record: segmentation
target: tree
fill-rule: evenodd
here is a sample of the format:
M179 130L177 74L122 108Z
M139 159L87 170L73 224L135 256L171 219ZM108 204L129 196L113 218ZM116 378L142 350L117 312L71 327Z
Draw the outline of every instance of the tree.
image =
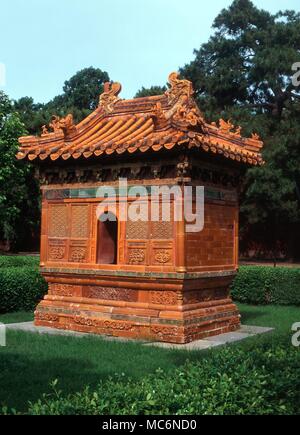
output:
M38 206L39 200L38 187L32 175L32 169L30 165L16 159L16 155L18 148L18 137L27 134L26 130L18 115L13 108L13 104L3 92L0 92L0 195L0 240L5 241L12 246L21 246L25 239L29 237L33 239L38 230L39 216Z
M69 113L73 114L75 122L79 122L91 113L98 105L99 101L99 97L103 90L104 83L110 81L108 74L100 69L90 67L77 72L75 75L65 82L62 94L55 97L46 104L35 103L31 97L24 97L14 102L14 108L19 114L20 118L25 125L30 134L40 134L41 126L49 123L51 119L52 115L65 116Z
M136 94L134 98L138 98L152 96L161 95L165 93L167 89L167 87L165 86L153 86L149 88L142 87Z
M261 135L265 142L265 148L263 154L266 164L261 168L249 169L242 205L242 219L244 234L248 234L248 239L256 239L260 242L275 241L285 241L291 256L295 257L296 239L300 238L299 225L300 221L299 200L297 193L297 182L300 178L300 132L299 115L300 89L294 87L291 78L292 74L292 65L299 60L300 38L300 14L293 11L280 12L274 15L256 8L250 0L235 0L229 8L222 10L215 20L213 26L215 34L195 52L195 59L181 70L182 74L193 82L199 104L209 120L216 120L221 117L230 119L235 123L242 126L245 134L255 131ZM269 245L271 250L277 250L272 242Z
M70 80L66 81L63 88L65 100L67 104L80 110L95 110L99 102L99 96L103 91L103 85L110 80L107 72L103 72L102 70L91 67L82 70L75 74Z
M49 120L49 114L44 105L39 103L35 104L33 98L29 97L23 97L18 100L14 102L14 109L18 114L21 120L24 124L29 134L33 135L39 132L41 128L41 126L46 124Z

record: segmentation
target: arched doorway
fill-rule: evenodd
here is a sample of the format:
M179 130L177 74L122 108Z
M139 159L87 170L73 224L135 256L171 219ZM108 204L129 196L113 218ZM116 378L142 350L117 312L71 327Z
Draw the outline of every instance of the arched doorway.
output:
M118 221L116 217L111 213L105 213L100 217L98 221L97 246L97 264L117 264L118 242Z

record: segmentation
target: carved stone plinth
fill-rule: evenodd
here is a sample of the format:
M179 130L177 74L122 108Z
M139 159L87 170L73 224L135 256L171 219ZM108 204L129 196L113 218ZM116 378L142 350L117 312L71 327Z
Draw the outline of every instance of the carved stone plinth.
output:
M186 343L206 337L236 330L240 325L240 317L237 308L229 296L229 286L232 279L232 275L206 277L195 279L180 278L179 273L177 278L159 278L155 281L150 282L145 277L137 276L133 279L126 277L119 277L114 279L110 276L71 276L67 273L58 274L55 279L46 273L46 278L49 282L49 293L37 308L35 315L35 325L40 326L47 326L63 329L122 337L177 343Z

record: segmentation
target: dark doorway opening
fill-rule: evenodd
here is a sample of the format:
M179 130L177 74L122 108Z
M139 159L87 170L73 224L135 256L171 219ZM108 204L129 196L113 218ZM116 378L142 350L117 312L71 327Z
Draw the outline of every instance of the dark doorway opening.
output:
M118 223L117 219L114 215L110 213L106 213L99 218L98 223L97 248L97 264L117 264L118 242Z

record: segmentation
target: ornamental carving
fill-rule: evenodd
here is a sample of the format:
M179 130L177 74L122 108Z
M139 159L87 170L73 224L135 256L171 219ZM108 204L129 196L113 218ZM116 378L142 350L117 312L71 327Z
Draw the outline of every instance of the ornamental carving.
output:
M155 261L162 264L166 264L166 263L170 262L171 258L171 254L166 250L162 250L162 251L157 252L155 256Z
M59 316L54 314L39 312L38 311L35 315L35 317L37 320L44 321L55 322L59 320Z
M126 322L108 321L104 321L103 324L104 328L106 328L116 330L123 330L128 331L133 329L133 325L130 325L132 324Z
M49 126L54 132L55 133L59 133L63 132L65 136L76 133L76 126L74 122L73 116L72 114L68 114L65 118L61 118L55 115L52 116L52 118L51 122ZM43 125L42 132L43 135L47 134L48 131L45 125L44 127Z
M181 80L178 73L172 73L169 77L169 81L171 88L165 93L168 99L168 103L173 107L165 113L166 119L171 119L174 123L186 128L191 127L204 126L204 117L196 104L191 97L194 93L193 87L191 82L187 80Z
M195 127L204 125L204 120L203 116L200 111L195 105L190 102L186 104L178 105L176 110L173 116L172 121L180 125L182 125L186 127Z
M74 317L74 322L79 325L92 327L93 326L97 326L97 321L93 319L77 316Z
M130 323L118 321L100 320L78 316L74 316L74 322L79 325L91 327L96 327L104 329L123 330L129 331L129 330L133 329L133 325L130 324Z
M219 122L219 129L221 133L229 134L238 138L241 138L241 133L242 127L240 126L237 127L233 124L232 124L230 120L226 121L225 121L222 119L220 119ZM211 125L216 126L216 122Z
M179 73L177 72L172 72L169 76L170 89L165 93L168 98L168 101L170 105L172 105L176 102L183 96L190 98L194 93L193 87L191 82L187 80L183 80L179 78Z
M161 338L167 336L173 336L178 335L179 329L178 331L178 327L172 326L172 327L156 325L152 325L151 328L151 332L161 337Z
M68 236L67 230L68 226L67 207L64 205L60 205L56 206L52 206L50 210L50 221L49 236L55 238L64 238Z
M77 206L72 206L71 230L71 237L74 238L88 238L88 234L89 212L89 207L85 205L83 206L75 205Z
M71 250L71 254L70 261L80 263L85 261L86 257L86 248L84 247L73 247Z
M97 286L88 286L84 291L84 296L90 298L100 299L107 300L113 300L118 301L116 300L131 301L133 298L134 290L127 289L123 288L113 288Z
M64 258L65 254L65 248L62 246L50 246L49 249L49 259L52 260L60 260Z
M73 291L74 287L73 285L63 284L58 284L50 283L49 285L49 289L52 294L60 296L71 297L73 296Z
M159 222L153 222L152 227L152 239L159 240L168 240L173 239L173 222L161 221Z
M144 263L145 259L145 254L144 250L140 249L132 249L129 254L129 264L139 264Z
M188 176L191 169L191 165L187 156L181 156L181 160L177 165L176 170L177 168L177 177L179 178L183 178Z
M252 135L251 139L255 141L261 141L261 140L260 136L256 133L252 133Z
M129 220L126 225L126 238L132 240L143 240L148 239L149 236L148 231L148 222L146 221L131 221Z
M168 291L151 291L150 294L150 300L152 304L165 305L177 305L179 301L179 296L176 292Z
M112 83L108 82L104 84L104 92L100 96L99 106L103 108L103 110L107 113L111 113L113 112L115 103L117 103L121 99L117 96L121 93L122 87L120 83Z

